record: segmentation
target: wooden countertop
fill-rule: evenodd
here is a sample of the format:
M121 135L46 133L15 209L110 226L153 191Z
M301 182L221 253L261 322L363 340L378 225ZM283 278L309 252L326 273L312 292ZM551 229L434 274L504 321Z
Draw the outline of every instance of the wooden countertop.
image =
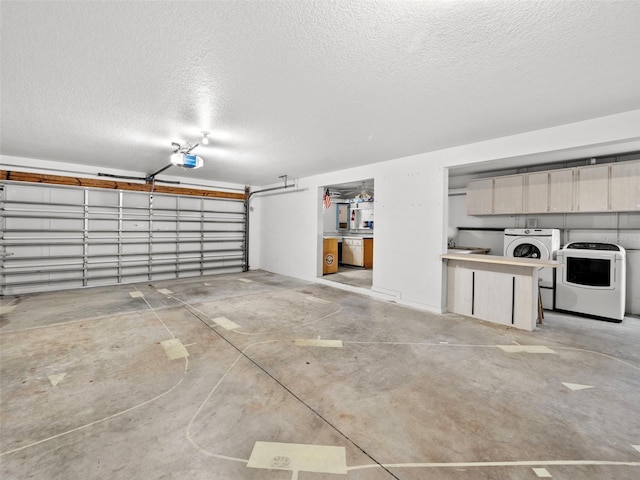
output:
M506 257L481 254L468 254L441 254L439 258L454 260L492 264L499 264L540 268L545 267L556 268L562 265L562 263L554 260L548 260L525 258Z

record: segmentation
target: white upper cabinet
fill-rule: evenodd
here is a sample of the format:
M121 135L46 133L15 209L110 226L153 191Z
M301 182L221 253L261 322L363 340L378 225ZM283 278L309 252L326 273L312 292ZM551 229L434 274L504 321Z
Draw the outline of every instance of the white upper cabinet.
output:
M467 189L467 211L469 215L489 215L586 212L607 212L640 211L640 160L602 164L480 179L469 181Z
M485 179L473 180L468 183L466 199L467 203L467 211L469 215L485 215L493 213L493 179Z
M543 172L526 174L526 187L525 209L526 213L547 213L549 210L549 172Z
M523 212L524 184L524 174L499 177L494 178L493 201L493 214L517 214Z
M610 206L612 211L627 211L640 210L640 162L622 162L618 163L614 163L610 165Z
M609 210L609 164L600 165L581 167L577 167L577 210L581 212L605 212Z
M575 169L565 169L549 171L549 211L557 213L566 212L572 212L574 209L574 183Z

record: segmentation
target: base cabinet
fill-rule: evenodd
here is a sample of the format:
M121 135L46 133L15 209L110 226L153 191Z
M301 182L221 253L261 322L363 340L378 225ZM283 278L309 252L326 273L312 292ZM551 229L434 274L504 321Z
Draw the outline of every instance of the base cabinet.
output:
M472 256L467 261L464 254L456 255L442 255L447 259L447 311L525 330L534 331L538 318L538 265L527 262L517 265L518 261L507 263L499 263L506 257L495 257L487 256L486 262L482 262Z
M337 238L323 239L323 274L337 273L338 269L338 242Z
M369 238L344 238L342 244L342 263L346 265L360 266L366 268L373 268L373 239Z

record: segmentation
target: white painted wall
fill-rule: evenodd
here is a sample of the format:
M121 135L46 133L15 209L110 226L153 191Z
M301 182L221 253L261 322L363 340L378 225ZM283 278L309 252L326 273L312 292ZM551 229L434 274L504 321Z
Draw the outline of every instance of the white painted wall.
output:
M448 167L486 162L502 162L513 157L515 163L525 158L534 160L539 157L545 161L575 158L576 151L598 150L598 155L608 149L610 153L640 150L640 109L626 113L424 154L298 179L298 191L259 197L254 200L255 209L251 222L259 222L260 240L252 245L250 263L252 267L313 281L318 277L320 270L322 225L322 186L371 178L375 179L375 225L373 291L388 294L398 302L437 312L443 311L443 265L439 255L446 250L448 223Z

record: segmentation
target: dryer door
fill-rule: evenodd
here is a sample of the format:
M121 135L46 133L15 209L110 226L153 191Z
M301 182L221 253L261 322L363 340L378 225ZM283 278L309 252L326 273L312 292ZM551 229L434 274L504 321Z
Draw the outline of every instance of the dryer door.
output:
M513 240L508 246L505 252L505 256L509 257L530 258L547 260L551 260L551 253L546 245L538 239L527 237L521 237Z

